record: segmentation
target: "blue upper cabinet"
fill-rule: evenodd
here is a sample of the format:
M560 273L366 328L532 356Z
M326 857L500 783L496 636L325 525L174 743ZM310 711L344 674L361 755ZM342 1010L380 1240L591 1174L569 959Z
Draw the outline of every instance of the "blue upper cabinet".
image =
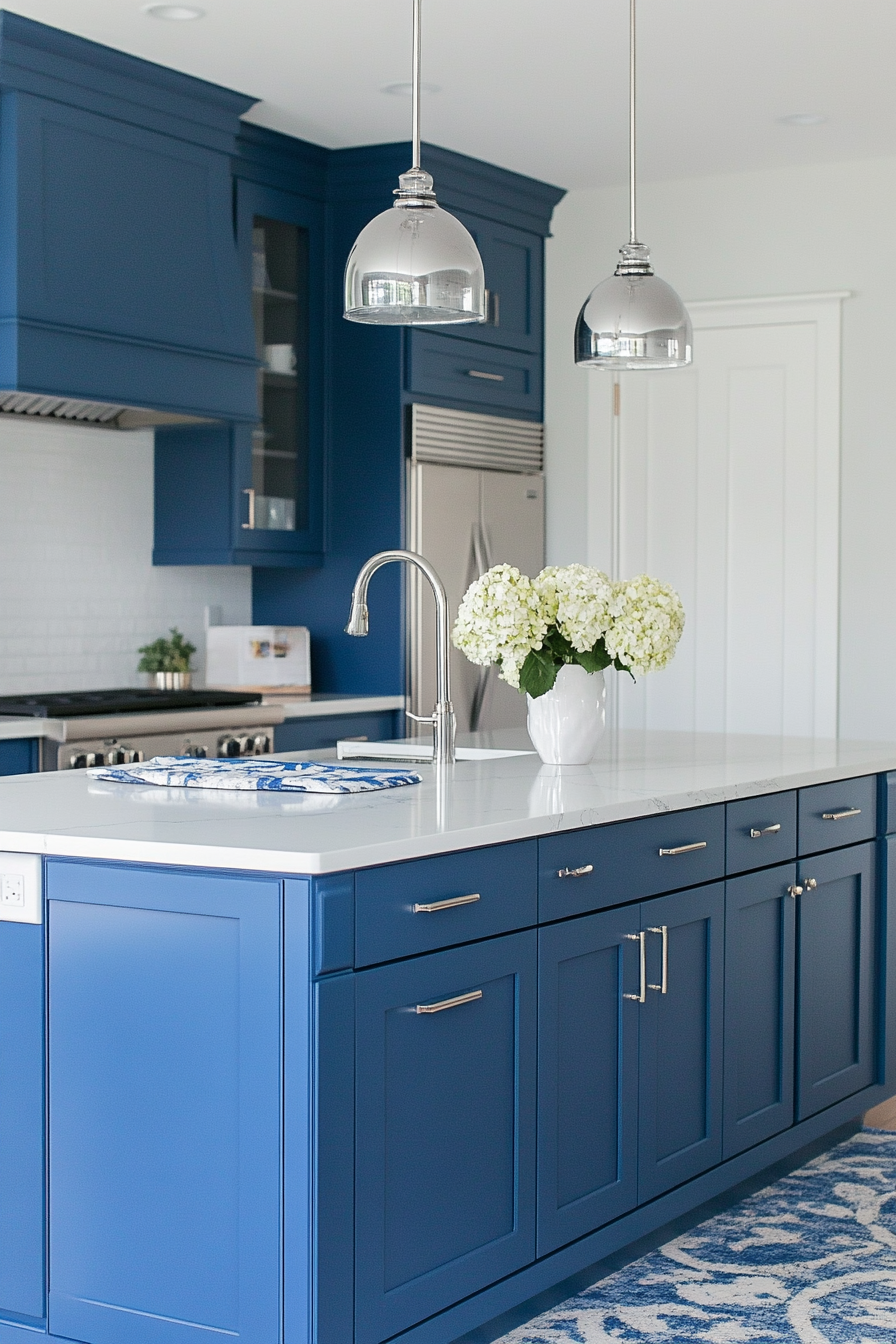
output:
M253 104L251 99L5 12L0 15L0 364L0 388L190 416L252 422L256 405L256 354L251 312L242 301L241 264L233 228L231 162L242 113Z
M326 151L265 129L245 126L234 161L237 240L240 260L240 305L253 324L253 423L179 427L156 432L155 564L234 564L281 567L321 564L323 539L323 469L327 372L323 336L326 263L324 198Z

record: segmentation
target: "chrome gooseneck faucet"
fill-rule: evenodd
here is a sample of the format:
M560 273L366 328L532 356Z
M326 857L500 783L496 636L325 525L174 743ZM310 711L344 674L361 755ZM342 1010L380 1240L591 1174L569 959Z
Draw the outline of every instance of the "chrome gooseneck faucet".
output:
M432 716L425 718L410 714L416 721L431 724L433 728L433 761L437 764L452 764L455 760L455 740L456 722L450 695L449 640L449 610L447 594L441 579L426 559L415 552L397 549L377 553L365 562L357 576L352 595L349 621L345 628L347 634L360 637L368 634L367 588L371 577L375 571L385 564L393 561L410 563L417 567L430 583L436 603L436 655L437 701Z

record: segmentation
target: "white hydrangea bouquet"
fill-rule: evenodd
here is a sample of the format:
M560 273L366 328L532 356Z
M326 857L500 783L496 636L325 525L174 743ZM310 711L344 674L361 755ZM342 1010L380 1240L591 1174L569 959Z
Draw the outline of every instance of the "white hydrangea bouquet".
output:
M601 571L581 564L545 568L532 580L511 565L496 565L471 584L461 602L453 633L453 643L475 665L498 665L500 677L535 700L552 689L562 667L575 664L592 674L611 666L634 675L664 668L673 657L684 626L684 613L679 594L671 587L645 574L615 583Z

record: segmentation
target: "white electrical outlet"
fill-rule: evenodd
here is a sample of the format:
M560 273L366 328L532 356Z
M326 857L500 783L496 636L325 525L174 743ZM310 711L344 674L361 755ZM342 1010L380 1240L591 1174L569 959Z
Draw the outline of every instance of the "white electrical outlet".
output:
M40 856L0 851L0 922L18 922L38 924L42 923L42 873Z

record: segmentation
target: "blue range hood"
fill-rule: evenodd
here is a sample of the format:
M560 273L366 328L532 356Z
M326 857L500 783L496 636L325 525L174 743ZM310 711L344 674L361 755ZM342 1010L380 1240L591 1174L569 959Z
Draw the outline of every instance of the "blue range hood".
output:
M256 100L0 10L0 413L37 414L121 427L200 420L254 421L257 417L256 354L245 259L239 257L233 228L231 161L242 114Z

